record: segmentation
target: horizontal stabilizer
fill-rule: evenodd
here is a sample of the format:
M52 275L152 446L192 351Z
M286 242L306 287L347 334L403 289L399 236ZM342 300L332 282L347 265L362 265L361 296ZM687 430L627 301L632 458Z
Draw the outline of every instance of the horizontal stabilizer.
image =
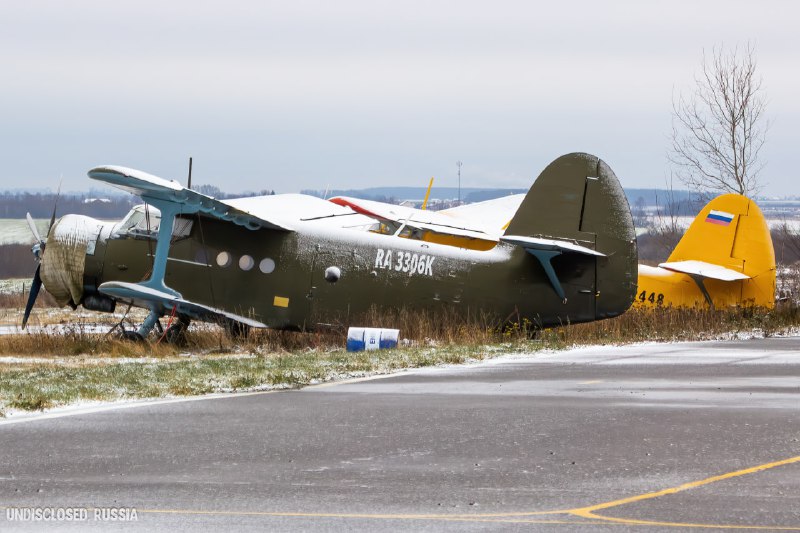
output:
M539 261L556 293L562 301L566 303L566 295L559 279L551 263L552 259L564 253L576 253L584 255L606 257L605 254L569 241L557 239L551 239L513 235L501 236L499 241L522 247Z
M672 262L660 263L659 267L672 271L724 281L733 281L751 279L751 277L740 272L721 266L702 261L692 260Z
M559 251L565 254L569 252L604 257L607 255L597 251L568 241L556 239L550 239L531 237L508 235L500 238L500 241L523 247L527 250L544 250Z
M186 315L198 320L211 321L222 318L242 323L252 327L265 328L267 325L253 319L218 309L185 300L173 294L139 284L123 282L111 282L102 283L98 288L99 292L121 302L131 304L138 307L153 309L168 315L174 307L177 314Z
M107 183L125 191L138 195L145 201L152 200L170 202L187 206L187 213L200 212L216 218L234 223L252 230L264 228L287 231L294 231L287 224L259 217L221 201L182 186L174 181L170 181L133 169L117 166L101 166L93 169L88 172L90 178Z

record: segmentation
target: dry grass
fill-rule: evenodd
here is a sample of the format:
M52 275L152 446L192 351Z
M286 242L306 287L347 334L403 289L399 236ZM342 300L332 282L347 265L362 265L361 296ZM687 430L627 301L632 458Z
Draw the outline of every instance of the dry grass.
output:
M632 309L615 319L536 330L528 320L498 325L499 321L483 315L465 319L452 313L434 313L423 311L391 310L381 315L374 311L360 323L366 326L399 328L406 345L419 347L480 346L502 343L523 344L535 342L556 348L571 345L665 341L705 340L743 332L758 332L766 336L800 325L800 308L788 302L771 310L754 308L717 311L666 308L654 310ZM0 355L23 356L69 356L78 355L141 358L145 357L168 358L184 354L248 354L261 355L294 353L300 351L331 352L343 349L346 341L346 330L332 329L310 333L270 330L254 330L244 339L230 336L224 328L207 324L195 324L189 330L184 344L177 346L161 342L155 334L148 342L138 343L120 340L116 334L102 334L94 332L94 323L79 323L61 326L57 333L42 331L0 336Z
M29 283L23 293L22 291L11 293L0 293L0 309L24 309L27 303ZM56 303L52 296L43 289L42 289L38 295L35 307L41 309L54 307Z
M750 332L770 336L793 327L800 326L800 308L787 304L771 310L756 308L723 310L719 311L669 308L652 310L633 309L622 315L613 319L558 328L543 332L543 336L555 336L566 345L625 343L652 341L662 342L681 341L706 340Z
M180 352L177 347L162 343L137 343L121 340L115 335L98 334L79 326L62 329L59 333L39 332L16 335L0 335L0 355L27 356L72 356L83 355L109 357L113 358L124 357L140 358L145 357L154 357L161 358L176 355Z
M399 329L402 337L419 342L434 342L442 344L481 344L502 340L498 337L500 318L481 312L472 313L468 311L466 317L461 314L462 310L443 305L435 310L398 308L382 309L372 308L365 316L355 318L353 323L361 326Z

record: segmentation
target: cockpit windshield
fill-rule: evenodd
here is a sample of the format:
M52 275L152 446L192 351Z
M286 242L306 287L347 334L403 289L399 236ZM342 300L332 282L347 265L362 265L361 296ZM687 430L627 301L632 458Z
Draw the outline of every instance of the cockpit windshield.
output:
M115 233L119 235L127 235L135 237L144 237L155 238L159 230L161 219L160 211L158 209L148 205L142 204L133 207L131 210L117 227ZM189 237L193 223L193 219L189 218L176 218L173 227L172 234L173 238Z
M150 206L138 205L133 207L128 214L119 225L116 232L121 234L123 233L146 236L157 234L160 224L160 214L159 210Z

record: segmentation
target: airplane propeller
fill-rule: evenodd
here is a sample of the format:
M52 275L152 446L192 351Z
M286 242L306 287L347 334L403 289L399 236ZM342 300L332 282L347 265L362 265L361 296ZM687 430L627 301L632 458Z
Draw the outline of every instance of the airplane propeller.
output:
M25 329L33 307L34 306L42 285L41 274L40 276L41 264L46 244L46 240L41 237L30 213L26 213L26 218L30 229L37 242L31 249L38 263L32 282L22 321L22 328ZM53 226L55 222L58 201L60 194L61 182L60 182L55 200L53 211L47 231L47 238L49 238Z
M41 264L39 264L36 269L30 289L29 297L27 301L22 323L22 328L25 329L26 325L42 284L40 273Z
M43 245L45 241L41 237L36 226L32 217L29 212L26 215L28 225L33 235L37 242Z

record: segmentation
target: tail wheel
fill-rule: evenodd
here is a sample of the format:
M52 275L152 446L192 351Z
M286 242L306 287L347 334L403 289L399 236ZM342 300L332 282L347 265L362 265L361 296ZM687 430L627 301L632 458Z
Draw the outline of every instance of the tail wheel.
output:
M135 330L122 330L120 334L120 338L125 341L138 342L143 342L144 338Z

